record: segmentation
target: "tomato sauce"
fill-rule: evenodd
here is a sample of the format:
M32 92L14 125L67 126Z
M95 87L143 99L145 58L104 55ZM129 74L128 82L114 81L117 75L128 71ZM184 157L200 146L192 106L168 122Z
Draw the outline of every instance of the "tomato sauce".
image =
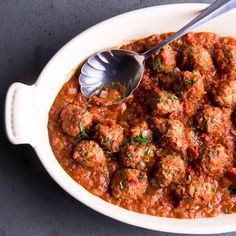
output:
M57 96L49 112L48 129L50 143L54 154L60 164L69 175L79 184L93 194L108 202L135 212L157 216L179 218L198 218L209 217L236 212L236 170L235 163L236 117L236 39L232 37L224 37L211 33L195 33L191 32L173 42L149 58L146 63L143 77L139 86L130 97L118 104L112 104L121 96L116 90L109 88L103 88L100 94L90 98L86 98L81 94L78 79L80 67L69 81L65 83ZM135 41L122 46L121 48L141 53L152 47L172 34L164 33Z

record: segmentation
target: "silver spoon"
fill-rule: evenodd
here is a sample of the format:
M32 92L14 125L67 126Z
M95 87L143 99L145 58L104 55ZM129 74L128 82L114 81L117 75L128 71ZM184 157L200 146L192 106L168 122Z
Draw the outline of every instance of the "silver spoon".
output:
M236 0L217 0L185 26L165 40L156 46L141 54L126 50L117 49L106 51L104 51L90 57L81 69L81 73L79 77L79 82L81 87L81 91L84 96L89 97L98 94L102 87L107 86L117 89L122 95L122 100L132 94L132 93L138 86L142 78L146 59L151 55L162 48L166 45L190 31L194 28L226 12L232 9L236 6Z

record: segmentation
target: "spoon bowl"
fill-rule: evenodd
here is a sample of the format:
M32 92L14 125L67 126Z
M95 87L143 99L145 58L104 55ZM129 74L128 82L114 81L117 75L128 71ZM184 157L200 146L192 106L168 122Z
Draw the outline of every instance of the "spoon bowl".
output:
M142 55L131 51L114 49L115 50L104 51L97 54L89 58L87 62L83 66L81 69L81 73L79 77L79 81L81 86L81 92L87 97L95 95L99 93L101 87L105 86L115 88L122 95L122 99L128 97L138 86L144 70L144 63L145 57Z

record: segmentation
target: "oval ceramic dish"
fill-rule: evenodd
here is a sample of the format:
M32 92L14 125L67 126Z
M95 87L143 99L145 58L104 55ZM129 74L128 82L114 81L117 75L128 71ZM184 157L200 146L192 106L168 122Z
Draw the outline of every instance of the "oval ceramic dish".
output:
M87 58L95 52L120 45L124 43L128 40L143 38L155 33L159 33L175 31L188 22L208 5L202 4L173 4L147 8L130 12L114 17L99 24L87 30L76 37L64 46L50 61L43 70L35 84L30 86L19 83L12 84L8 91L6 99L5 114L6 129L8 137L13 144L18 144L27 143L33 146L46 169L55 181L66 191L78 200L96 211L123 222L150 229L168 232L196 234L204 234L228 232L236 230L236 214L220 216L215 218L189 219L182 220L178 219L156 217L132 212L111 204L91 194L73 180L62 168L54 156L49 143L47 126L48 118L48 113L55 98L63 84L69 79L75 68ZM230 35L236 37L236 30L234 23L236 20L236 10L234 10L196 29L196 31L202 31L213 32L222 35Z

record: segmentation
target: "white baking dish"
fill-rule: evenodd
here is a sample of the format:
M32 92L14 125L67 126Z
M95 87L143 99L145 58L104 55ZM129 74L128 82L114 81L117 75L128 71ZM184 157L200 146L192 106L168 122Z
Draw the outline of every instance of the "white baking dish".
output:
M17 144L27 143L33 146L43 164L48 172L59 185L76 199L97 211L118 220L134 225L150 229L170 232L196 234L217 233L228 232L236 230L236 214L220 216L220 217L191 220L186 220L163 218L140 214L126 210L108 203L88 192L74 181L62 168L57 161L53 154L49 143L47 127L48 117L49 110L57 94L65 81L67 81L74 69L89 56L95 52L122 44L127 40L136 39L146 37L152 34L173 31L178 29L195 16L208 5L202 4L174 4L147 8L130 12L114 17L95 26L87 30L76 37L64 46L50 61L43 70L35 84L30 86L19 83L12 84L8 91L6 99L5 116L6 129L8 137L12 143ZM236 36L236 9L222 16L195 30L213 32L223 35L227 35Z

